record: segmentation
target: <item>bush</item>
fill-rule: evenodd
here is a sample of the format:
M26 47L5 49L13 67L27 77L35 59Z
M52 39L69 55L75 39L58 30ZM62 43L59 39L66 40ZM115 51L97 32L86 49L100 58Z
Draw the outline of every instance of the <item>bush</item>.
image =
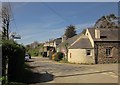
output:
M56 54L55 52L52 56L52 60L54 60L56 55Z
M8 59L8 81L19 81L20 77L24 74L22 72L24 69L24 62L25 52L25 48L21 45L16 43L16 42L8 40L4 40L2 43L2 56L3 64L2 62L3 66L3 74L5 74L5 67L7 59Z
M62 60L63 56L64 58L64 54L61 52L59 52L54 55L54 59L55 61L59 61Z
M38 56L39 54L39 49L36 49L32 48L28 50L28 53L32 56Z

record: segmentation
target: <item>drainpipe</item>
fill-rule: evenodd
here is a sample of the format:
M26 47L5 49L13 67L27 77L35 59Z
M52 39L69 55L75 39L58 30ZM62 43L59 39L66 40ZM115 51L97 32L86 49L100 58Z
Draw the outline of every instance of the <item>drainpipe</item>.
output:
M95 64L98 64L98 44L96 44L96 51L95 60Z

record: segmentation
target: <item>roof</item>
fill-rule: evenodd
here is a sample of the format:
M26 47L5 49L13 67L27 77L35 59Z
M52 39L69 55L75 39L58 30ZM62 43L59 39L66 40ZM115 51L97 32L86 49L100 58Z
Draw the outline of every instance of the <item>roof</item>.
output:
M79 49L82 48L80 49L89 48L93 48L91 44L89 39L87 38L82 38L80 39L73 45L68 49Z
M58 46L62 41L62 38L61 37L59 38L54 39L54 40Z
M88 28L89 32L90 32L91 36L92 37L94 41L120 41L118 38L118 31L120 31L120 29L118 28L99 28L100 32L100 36L106 36L106 38L97 38L99 39L95 38L95 28Z
M60 37L61 38L57 38L53 40L50 40L44 43L44 44L47 43L52 43L56 42L58 44L62 42L62 38Z
M65 41L61 43L58 47L63 46L65 46L66 42L69 46L70 45L74 42L82 35L83 35L83 33L79 33L81 34L78 34L70 38L69 38Z

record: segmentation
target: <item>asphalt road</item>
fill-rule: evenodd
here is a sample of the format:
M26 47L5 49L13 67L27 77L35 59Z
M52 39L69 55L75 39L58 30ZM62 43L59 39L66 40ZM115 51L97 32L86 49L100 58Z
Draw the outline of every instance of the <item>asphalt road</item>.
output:
M34 67L32 68L31 69L35 75L34 76L32 80L32 83L29 85L33 85L43 83L118 83L118 64L105 64L89 65L84 65L74 64L60 63L50 60L47 58L42 58L38 57L40 58L33 58L28 62L31 67Z

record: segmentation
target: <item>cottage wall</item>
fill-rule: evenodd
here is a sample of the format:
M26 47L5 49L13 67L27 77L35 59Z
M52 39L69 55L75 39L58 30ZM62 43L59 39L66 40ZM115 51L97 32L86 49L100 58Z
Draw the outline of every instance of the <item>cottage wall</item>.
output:
M88 30L87 28L85 35L89 38L89 39L91 43L92 47L94 47L94 41L89 31Z
M101 64L106 63L114 63L118 62L118 57L120 57L119 54L120 54L119 47L120 49L120 44L117 43L119 42L105 42L101 41L103 42L95 42L95 56L96 62ZM106 50L107 48L111 48L111 55L109 56L106 55Z
M87 56L86 53L86 49L69 49L68 54L68 61L72 63L79 63L88 64L95 63L93 53L94 50L91 49L91 55Z

